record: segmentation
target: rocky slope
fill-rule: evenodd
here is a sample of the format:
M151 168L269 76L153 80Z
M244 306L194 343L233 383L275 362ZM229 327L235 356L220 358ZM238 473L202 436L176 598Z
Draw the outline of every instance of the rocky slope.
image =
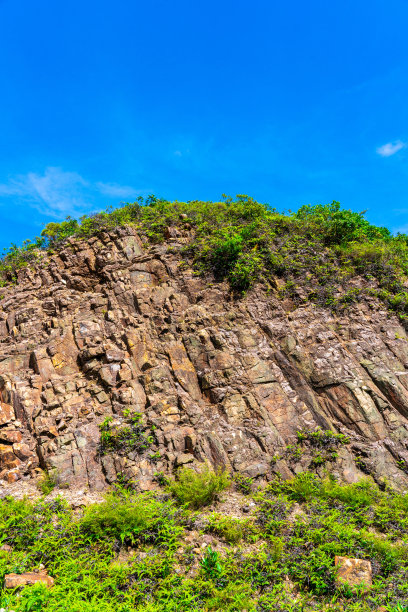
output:
M341 317L312 305L298 307L258 288L239 300L233 300L226 285L210 282L194 275L177 252L187 237L173 227L164 245L148 246L129 226L83 241L69 239L57 254L43 257L35 266L20 269L17 285L3 288L0 304L0 478L9 483L36 477L39 469L56 469L60 482L100 491L119 478L136 480L142 490L155 487L155 472L171 472L178 466L205 460L261 481L279 472L284 478L310 468L322 473L327 469L350 483L369 473L378 483L386 479L402 490L408 487L408 341L403 327L372 297L350 307ZM99 425L104 422L106 431L120 432L126 426L136 443L101 447ZM317 447L308 434L317 429L345 434L347 438L320 438ZM140 424L131 421L132 413L142 413ZM298 431L306 432L298 444Z

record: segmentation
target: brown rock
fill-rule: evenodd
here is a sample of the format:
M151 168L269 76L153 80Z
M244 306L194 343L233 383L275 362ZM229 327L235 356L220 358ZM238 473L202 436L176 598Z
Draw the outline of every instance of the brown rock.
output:
M52 255L45 253L31 265L18 271L18 284L1 288L0 330L0 480L12 481L35 473L36 468L57 469L61 482L102 490L122 472L137 480L141 489L150 487L154 471L167 472L187 462L210 462L212 466L246 472L256 487L274 474L286 479L309 468L314 453L306 439L301 457L288 454L286 446L296 444L296 433L302 429L341 432L350 437L350 443L334 445L332 459L325 464L341 480L356 482L368 471L379 482L386 477L400 491L408 488L406 433L408 426L408 337L397 318L388 315L375 298L366 296L337 315L316 305L297 306L290 300L284 301L260 287L233 301L226 285L194 276L188 266L179 267L183 255L165 243L151 246L145 236L142 244L133 227L121 227L84 240L70 239ZM151 446L133 454L123 449L101 455L99 451L100 431L98 425L110 416L125 425L127 411L141 413L141 426ZM171 241L187 245L192 227L172 227ZM153 449L155 465L147 460Z
M108 362L108 363L115 362L119 362L123 361L125 357L125 353L120 350L110 349L108 350L107 350L105 355Z
M347 584L352 587L355 586L366 586L368 589L372 583L372 571L371 564L369 561L358 559L339 556L335 556L335 565L337 569L337 586L341 586L343 584Z
M3 402L0 402L0 425L3 425L9 423L14 417L14 411L12 406L7 404Z
M186 453L178 453L176 457L176 466L181 466L190 463L194 461L194 457L192 454Z
M38 583L42 583L51 588L54 584L54 579L50 576L45 573L40 573L28 572L23 574L6 574L5 577L4 588L9 589L13 589L24 586L28 585L32 585Z
M3 442L13 443L17 443L21 442L22 438L22 434L19 431L10 429L0 429L0 441Z
M13 451L16 456L22 461L26 461L28 459L33 456L33 454L27 444L21 443L16 443L14 444L13 445Z
M183 388L188 392L189 392L193 399L198 400L201 396L201 392L198 383L197 374L193 365L189 359L183 345L179 343L176 343L168 347L168 353L173 371L177 379Z
M7 469L11 469L16 467L20 464L20 460L16 456L12 450L11 446L0 444L0 469L6 468Z
M45 348L33 351L31 355L31 361L34 371L39 375L44 382L48 381L55 372L51 359L47 356Z
M19 470L15 468L11 470L6 471L5 480L10 484L19 480L21 476Z

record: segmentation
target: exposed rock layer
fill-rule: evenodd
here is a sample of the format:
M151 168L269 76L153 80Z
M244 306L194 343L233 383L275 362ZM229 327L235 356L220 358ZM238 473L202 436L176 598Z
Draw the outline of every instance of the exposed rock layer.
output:
M341 318L312 305L295 309L293 305L259 289L240 300L233 300L224 285L207 283L180 265L179 249L185 238L176 232L163 246L146 247L130 227L84 241L69 240L61 251L20 272L17 286L2 289L0 320L0 478L9 482L35 476L37 468L56 468L60 481L101 490L118 478L133 478L143 488L154 486L154 473L203 459L255 478L269 478L278 471L285 477L308 468L313 458L307 446L296 455L287 451L299 430L328 429L350 435L350 443L340 446L336 455L316 469L328 468L341 478L352 482L368 472L379 482L386 477L401 489L407 487L408 365L408 341L404 329L373 299L352 307ZM130 453L101 453L99 424L109 415L119 424L128 410L140 412L152 442L147 450Z

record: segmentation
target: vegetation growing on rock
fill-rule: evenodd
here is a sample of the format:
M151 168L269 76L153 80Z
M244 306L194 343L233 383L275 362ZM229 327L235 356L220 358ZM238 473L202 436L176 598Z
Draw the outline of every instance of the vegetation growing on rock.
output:
M51 591L39 586L1 594L0 606L16 612L77 610L119 611L248 610L286 612L293 610L346 610L365 612L384 604L392 612L403 610L407 599L407 540L408 526L406 437L408 426L408 337L394 316L387 320L378 296L404 316L406 261L405 238L371 226L362 215L340 210L338 205L307 207L286 216L244 197L219 203L171 203L152 199L81 220L48 225L37 244L12 249L3 261L4 283L18 276L18 285L5 287L0 312L0 478L23 489L43 469L38 485L44 494L61 485L101 491L111 484L119 489L102 504L74 514L61 500L33 504L5 499L0 504L1 572L21 574L45 566L56 583ZM373 584L372 589L336 587L335 556L370 562ZM227 466L228 474L205 469L198 475L190 469L207 464ZM356 481L366 473L374 479L343 486L339 480ZM217 501L229 486L227 502ZM316 308L311 301L331 309Z
M227 280L234 293L241 294L259 282L268 287L276 287L276 279L281 277L280 293L298 303L311 301L323 306L340 310L361 299L366 294L376 295L403 320L408 316L408 293L405 281L408 271L408 238L405 234L391 235L388 229L370 224L362 213L342 209L337 201L327 205L303 206L295 213L283 214L246 196L226 197L220 202L171 202L150 196L144 201L142 197L136 202L89 216L84 216L78 221L70 218L60 223L50 222L34 241L26 241L21 248L14 245L5 253L0 266L5 283L14 280L17 268L35 262L43 253L57 250L70 237L85 238L125 225L132 225L152 243L161 243L174 232L183 231L187 236L182 254L198 273L212 275L217 280Z
M0 478L11 484L35 476L40 468L49 476L56 468L60 481L102 490L109 484L137 479L146 490L167 478L177 468L197 461L226 466L234 473L240 473L242 492L252 491L245 478L266 479L277 472L287 477L304 470L333 471L339 478L369 474L380 484L388 476L396 487L405 488L408 479L405 439L408 425L407 335L394 316L387 317L379 298L369 296L339 313L308 302L295 308L310 279L297 275L296 295L281 300L288 290L285 268L268 272L266 256L287 257L283 241L306 236L306 228L325 214L281 215L243 196L234 202L177 204L156 201L128 206L79 223L68 221L48 228L47 249L37 250L37 263L16 270L18 283L4 287L0 310ZM213 243L223 231L244 232L253 227L264 269L255 290L235 300L227 282L236 268L230 266L216 276L225 282L214 282L214 271L228 260ZM332 205L332 218L355 220L350 236L362 234L369 240L395 241L351 212L345 215ZM308 234L328 238L315 257L347 248L333 243L340 234L332 229ZM346 281L355 284L353 296L374 291L375 282L359 277ZM247 241L240 240L241 252L251 257ZM283 227L301 227L304 234L284 231ZM133 226L118 223L133 218Z

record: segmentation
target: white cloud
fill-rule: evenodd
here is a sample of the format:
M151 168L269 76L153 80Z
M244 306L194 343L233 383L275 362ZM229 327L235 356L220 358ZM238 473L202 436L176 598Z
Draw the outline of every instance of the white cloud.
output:
M87 187L87 182L78 174L74 172L64 172L61 168L49 167L45 171L44 176L34 173L30 173L13 178L6 184L0 184L0 196L15 196L20 198L25 202L47 215L53 216L57 216L75 213L83 208L85 204L82 198L82 190Z
M381 146L376 149L377 154L378 154L383 157L387 157L391 156L395 154L399 151L407 146L407 144L399 140L398 141L387 143Z
M68 215L77 216L93 208L95 197L104 196L121 199L126 198L135 198L141 194L147 194L146 190L138 191L128 186L122 186L116 183L91 182L86 180L76 172L69 172L57 167L47 167L43 175L32 172L12 178L6 183L0 184L0 197L14 198L17 205L19 201L38 210L43 214L54 217L63 218Z
M97 182L95 186L101 194L113 197L122 198L136 198L137 196L145 193L145 190L139 191L129 186L122 186L118 184L114 183L109 183Z

